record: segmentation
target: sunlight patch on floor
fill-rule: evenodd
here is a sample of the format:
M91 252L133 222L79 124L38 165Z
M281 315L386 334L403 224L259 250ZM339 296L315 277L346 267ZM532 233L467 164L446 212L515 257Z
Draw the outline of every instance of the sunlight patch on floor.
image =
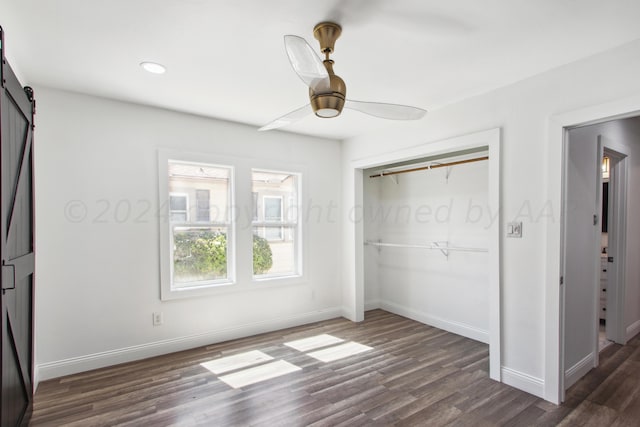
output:
M220 374L238 369L244 368L268 361L272 360L274 358L258 350L251 351L230 356L212 360L207 362L201 363L202 366L217 375Z
M283 360L279 360L274 362L269 363L251 368L244 369L227 375L219 376L219 379L235 389L256 383L277 377L294 372L302 370L303 369Z
M372 350L372 347L354 342L350 342L343 344L312 352L306 354L325 363L341 359L364 352Z
M305 352L319 348L339 343L344 341L344 340L333 336L328 334L322 334L315 336L311 337L297 340L285 343L285 345L301 352Z

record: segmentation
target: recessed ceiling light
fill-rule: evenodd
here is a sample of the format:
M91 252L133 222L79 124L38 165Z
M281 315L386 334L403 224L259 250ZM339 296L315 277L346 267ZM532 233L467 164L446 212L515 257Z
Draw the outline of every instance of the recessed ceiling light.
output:
M166 67L160 64L152 62L148 62L146 61L140 63L140 66L147 71L151 73L158 74L162 74L166 72Z

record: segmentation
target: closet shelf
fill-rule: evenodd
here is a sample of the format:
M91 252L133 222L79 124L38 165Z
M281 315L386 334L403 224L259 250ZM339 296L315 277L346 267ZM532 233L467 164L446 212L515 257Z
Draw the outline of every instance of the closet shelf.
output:
M450 246L447 241L438 242L434 242L425 245L419 244L410 244L392 243L369 241L365 241L363 244L378 247L386 247L409 248L413 248L433 250L440 250L448 259L449 251L474 252L482 252L487 253L489 249L485 248L466 247L456 246Z

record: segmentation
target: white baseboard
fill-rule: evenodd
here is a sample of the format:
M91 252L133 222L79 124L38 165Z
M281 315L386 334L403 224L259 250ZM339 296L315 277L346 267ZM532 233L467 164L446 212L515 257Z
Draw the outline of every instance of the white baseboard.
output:
M628 341L639 333L640 333L640 320L638 320L626 328L626 340Z
M567 389L574 384L594 367L595 359L595 354L592 352L574 365L565 371L565 384L564 382L565 389Z
M536 396L544 399L544 380L510 368L502 367L501 370L501 374L502 382L506 384Z
M379 309L381 308L381 304L380 300L371 300L369 301L365 301L364 308L365 306L365 311L376 310L374 309Z
M409 318L428 325L432 326L472 339L489 344L489 332L464 323L448 320L390 302L384 301L380 301L380 308L387 311Z
M41 363L35 367L35 376L38 382L63 376L161 355L254 335L258 334L340 317L344 314L342 308L332 308L281 318L272 319L264 322L257 322L240 326L186 336L134 346L44 363Z

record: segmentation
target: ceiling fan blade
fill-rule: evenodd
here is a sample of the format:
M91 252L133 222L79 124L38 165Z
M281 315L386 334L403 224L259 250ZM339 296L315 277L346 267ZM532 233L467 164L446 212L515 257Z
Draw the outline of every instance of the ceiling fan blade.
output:
M427 111L417 107L395 104L357 101L351 100L347 100L344 107L377 117L394 120L416 120L421 119L425 115Z
M261 131L265 131L282 127L290 124L295 122L312 113L312 110L310 104L304 106L288 113L283 116L276 119L262 127L257 130Z
M293 35L285 35L284 38L286 51L293 69L307 86L316 91L326 90L329 86L329 75L323 63L313 49L304 38Z

